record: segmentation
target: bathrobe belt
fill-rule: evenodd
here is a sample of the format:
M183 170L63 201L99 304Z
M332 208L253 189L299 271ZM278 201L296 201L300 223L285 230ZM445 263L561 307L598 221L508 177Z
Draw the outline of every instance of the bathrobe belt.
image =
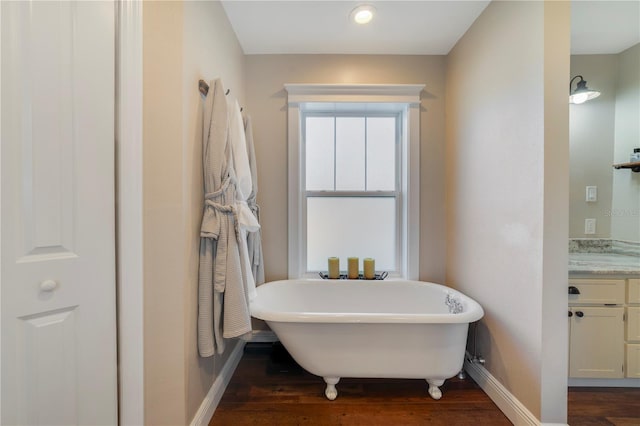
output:
M226 269L229 246L228 237L238 239L238 218L235 200L235 189L232 177L227 177L223 182L219 190L211 193L206 193L204 202L205 206L201 228L200 236L203 238L210 238L218 242L214 247L215 254L214 258L213 283L213 287L215 291L221 293L225 292L227 278ZM226 200L232 200L231 204L222 204ZM236 235L231 236L232 233Z
M226 193L230 186L235 189L235 180L231 177L227 177L219 190L214 192L205 194L205 209L202 222L200 236L204 238L212 238L217 240L220 234L221 222L219 214L233 216L236 236L238 236L238 227L241 226L249 232L256 232L260 227L257 218L256 210L248 206L246 202L235 199L235 190L230 193ZM222 204L216 201L223 197L228 200L234 200L229 204Z
M223 182L220 189L214 192L206 193L204 202L205 206L201 228L200 236L204 238L212 238L216 240L219 238L222 224L222 216L227 215L232 215L234 219L236 234L237 232L237 213L235 205L235 197L233 193L227 193L229 186L232 182L232 177L227 177ZM218 202L222 197L233 201L231 204L222 204Z
M247 200L247 204L252 212L256 218L259 223L260 221L260 208L258 204L256 202L256 198L253 192Z
M204 238L211 238L218 241L215 258L214 283L214 290L223 293L226 286L226 274L224 270L227 260L227 239L231 231L232 224L236 240L240 242L241 234L238 227L254 232L259 229L259 225L254 215L246 203L235 199L235 178L227 177L218 191L205 194L205 209L202 222L200 236ZM220 204L221 199L234 201L229 204ZM228 221L232 218L232 222Z
M259 233L252 233L248 238L258 239L258 241L250 246L254 247L253 248L252 253L253 256L252 263L254 266L258 266L261 264L262 260L261 239ZM254 193L252 192L247 202L249 208L258 222L260 222L260 207L256 202L256 198Z

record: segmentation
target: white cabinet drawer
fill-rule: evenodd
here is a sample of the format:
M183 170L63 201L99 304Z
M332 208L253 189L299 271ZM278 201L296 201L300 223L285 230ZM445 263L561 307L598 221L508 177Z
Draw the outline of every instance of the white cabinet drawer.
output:
M571 279L569 282L569 294L568 298L570 306L577 305L582 305L623 304L625 301L625 280L603 279ZM572 287L576 288L578 294L572 294Z
M640 343L640 307L626 307L626 340L629 342L635 342Z
M629 279L628 283L627 304L640 304L640 279Z

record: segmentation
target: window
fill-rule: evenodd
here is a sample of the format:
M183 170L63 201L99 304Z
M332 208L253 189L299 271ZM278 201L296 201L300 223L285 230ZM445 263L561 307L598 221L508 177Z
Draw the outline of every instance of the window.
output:
M418 196L419 162L419 93L423 86L349 86L327 85L286 85L289 96L289 277L317 277L318 271L327 271L327 257L336 256L341 258L341 269L346 270L346 258L351 256L376 258L376 270L389 272L392 276L414 278L418 276L419 202Z
M401 224L400 166L399 162L401 113L329 112L309 112L302 115L302 129L301 148L304 153L304 185L302 207L306 225L306 243L303 249L306 253L306 270L312 272L327 270L327 257L335 256L341 258L341 265L346 265L347 256L374 257L378 270L397 271L399 263Z

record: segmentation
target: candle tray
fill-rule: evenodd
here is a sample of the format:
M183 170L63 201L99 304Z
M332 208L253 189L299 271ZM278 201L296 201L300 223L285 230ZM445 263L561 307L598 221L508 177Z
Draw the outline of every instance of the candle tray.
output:
M383 280L388 276L388 272L385 271L380 273L376 273L374 278L371 280ZM321 272L319 272L319 276L323 279L329 279L328 274ZM345 279L343 280L349 279L347 275L348 274L340 274L338 279ZM359 277L356 279L365 280L364 275L359 273Z

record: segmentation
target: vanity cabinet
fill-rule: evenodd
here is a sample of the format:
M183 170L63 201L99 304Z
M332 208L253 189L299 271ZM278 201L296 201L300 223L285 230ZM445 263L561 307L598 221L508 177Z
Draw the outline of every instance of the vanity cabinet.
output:
M640 316L640 302L636 297L636 289L640 299L640 289L631 288L640 284L640 280L611 279L570 279L569 284L569 378L598 378L615 379L627 377L640 377ZM636 301L635 306L631 301ZM634 319L629 317L636 315Z

